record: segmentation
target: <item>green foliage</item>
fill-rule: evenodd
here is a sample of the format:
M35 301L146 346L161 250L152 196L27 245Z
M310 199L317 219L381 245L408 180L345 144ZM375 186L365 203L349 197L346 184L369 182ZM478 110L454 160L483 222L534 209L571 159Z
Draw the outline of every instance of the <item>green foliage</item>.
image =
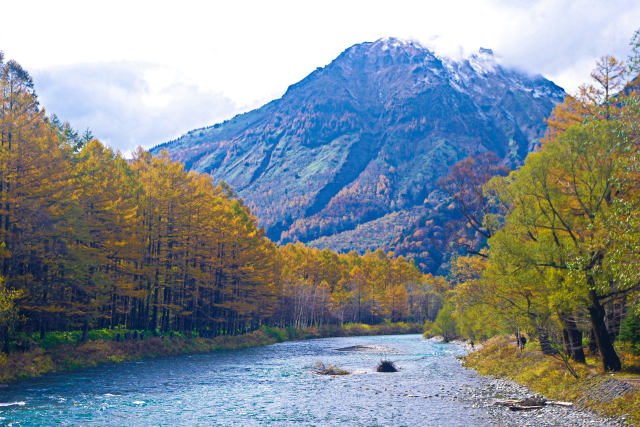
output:
M626 317L622 321L620 327L619 340L630 343L637 346L640 346L640 316L635 312L629 312Z
M333 365L326 365L321 362L316 362L314 366L314 370L316 374L323 375L347 375L351 373L348 371Z
M132 330L120 327L111 329L106 328L89 330L88 335L88 340L96 340L115 341L119 338L121 340L125 339L125 334L129 334L131 337L135 332L138 336L140 335L144 335L148 337L153 335L150 331L136 330Z
M49 348L61 345L62 344L72 344L77 343L81 340L82 332L77 330L75 331L54 331L46 333L44 339L38 339L39 345L43 348ZM39 334L34 334L34 338L39 336Z
M72 331L55 331L47 332L44 338L40 339L39 333L33 333L31 338L43 348L50 348L66 344L76 344L81 342L82 334L82 330L74 330ZM147 338L152 336L152 332L139 330L132 330L124 328L115 328L113 329L104 328L89 330L87 336L88 340L93 341L101 340L106 341L123 341L127 335L131 339L135 333L138 337L143 335ZM175 332L173 335L181 338L186 338L184 333Z

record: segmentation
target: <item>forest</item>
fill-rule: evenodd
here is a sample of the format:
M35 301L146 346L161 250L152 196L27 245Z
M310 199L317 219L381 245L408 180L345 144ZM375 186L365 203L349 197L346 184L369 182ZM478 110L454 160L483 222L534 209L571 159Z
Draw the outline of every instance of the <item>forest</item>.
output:
M610 56L601 57L591 74L592 82L581 87L575 96L569 96L556 107L547 121L548 130L538 149L528 156L522 167L511 172L487 173L496 163L489 154L467 159L455 166L441 184L454 201L476 237L458 242L468 250L453 261L449 275L450 286L444 307L431 329L437 333L477 338L503 334L526 334L538 342L543 353L560 357L571 371L571 363L585 363L585 346L592 355L598 354L604 371L619 371L622 366L619 354L621 347L640 355L640 185L640 32L636 32L631 43L633 54L626 63Z
M178 332L206 337L242 334L265 326L294 327L407 321L426 324L428 332L449 338L460 336L476 339L506 333L525 334L539 341L543 353L562 355L568 364L585 362L584 346L599 354L604 370L620 371L619 342L626 343L640 352L640 77L628 81L640 71L640 32L630 42L634 53L626 63L610 56L601 57L592 73L592 82L556 106L548 119L546 136L520 167L511 171L500 158L486 151L456 163L437 185L449 198L446 204L459 210L455 226L442 226L447 245L436 250L455 251L446 278L422 273L412 260L379 250L361 255L320 250L296 243L279 246L268 239L247 206L225 182L215 183L209 175L189 172L165 152L155 156L139 148L129 160L95 139L89 131L80 134L40 107L31 77L16 61L0 59L0 336L4 353L27 349L32 341L57 331L79 331L84 342L92 329L136 330L159 334Z
M295 244L278 247L268 239L245 204L224 182L214 183L209 175L186 171L181 163L172 161L166 153L154 157L140 148L129 160L96 140L89 131L81 134L40 107L31 76L17 62L0 57L0 330L3 352L27 349L32 341L54 331L81 331L81 341L86 341L90 330L100 328L150 331L155 334L179 332L207 337L248 332L265 325L302 327L351 322L378 323L386 321L420 321L435 317L446 282L441 278L422 274L412 261L381 252L339 254Z

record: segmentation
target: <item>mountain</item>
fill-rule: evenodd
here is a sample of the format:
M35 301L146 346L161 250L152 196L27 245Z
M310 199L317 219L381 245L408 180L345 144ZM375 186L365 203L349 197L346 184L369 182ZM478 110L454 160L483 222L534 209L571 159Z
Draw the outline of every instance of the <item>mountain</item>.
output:
M211 174L215 180L225 180L245 200L273 240L283 242L299 240L340 250L372 248L392 239L431 209L425 202L439 198L434 183L457 161L471 154L491 149L512 166L519 164L533 148L546 130L544 120L565 95L564 90L541 76L534 76L499 65L490 49L483 49L466 59L456 60L440 57L418 43L390 38L355 45L347 49L328 65L317 69L301 81L291 86L281 98L220 124L191 131L176 140L159 145L151 150L155 155L164 149L190 169ZM357 234L358 227L371 233Z

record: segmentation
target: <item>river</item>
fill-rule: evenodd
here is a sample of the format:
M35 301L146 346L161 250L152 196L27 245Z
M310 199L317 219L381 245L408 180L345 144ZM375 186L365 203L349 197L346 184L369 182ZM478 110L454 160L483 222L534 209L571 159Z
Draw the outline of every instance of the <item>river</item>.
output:
M522 389L480 376L473 371L463 368L456 357L465 353L463 346L426 340L417 334L388 336L327 338L283 343L251 349L123 363L49 375L0 388L0 423L4 425L169 425L321 425L415 425L468 426L570 424L573 418L562 417L563 412L549 412L545 416L515 413L492 405L493 400L511 393L525 393ZM333 377L314 374L313 366L318 361L352 371L351 375ZM374 368L381 359L392 359L401 370L396 373L377 373ZM380 352L337 351L353 345L378 346ZM584 412L576 425L605 423ZM560 407L554 411L571 411ZM388 347L398 351L389 354Z

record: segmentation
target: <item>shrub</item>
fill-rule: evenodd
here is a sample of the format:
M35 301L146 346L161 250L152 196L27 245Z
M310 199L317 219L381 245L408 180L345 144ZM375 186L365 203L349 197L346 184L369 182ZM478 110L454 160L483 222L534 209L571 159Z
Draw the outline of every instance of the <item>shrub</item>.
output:
M377 372L390 373L399 371L398 370L398 369L392 361L388 360L382 360L378 365L376 369Z
M131 333L134 331L123 328L117 328L111 329L103 328L101 329L94 329L89 331L87 336L89 340L96 341L94 340L115 341L116 337L119 333L121 338L124 337L125 333Z
M433 321L426 319L423 325L423 336L424 338L428 338L432 337L432 335L431 330L433 325Z
M45 338L39 341L40 346L44 348L50 348L62 344L70 344L77 343L81 339L82 335L81 331L53 331L45 334Z
M292 326L288 326L286 329L287 334L289 339L296 339L297 337L296 328L295 328Z
M288 335L286 330L285 329L263 325L260 329L261 331L270 336L274 338L279 342L282 342L287 340L288 339Z

